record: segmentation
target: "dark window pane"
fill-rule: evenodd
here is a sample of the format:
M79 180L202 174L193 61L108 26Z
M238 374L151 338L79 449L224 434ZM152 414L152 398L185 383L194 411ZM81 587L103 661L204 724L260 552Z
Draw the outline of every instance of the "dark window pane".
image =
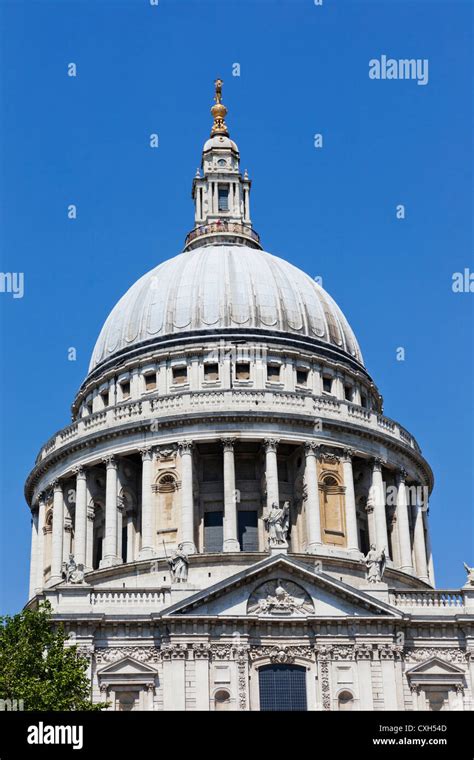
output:
M261 667L259 671L260 711L307 711L306 685L306 671L304 667L292 665L271 665Z
M257 511L238 511L238 538L240 545L242 551L258 551L258 522Z
M214 512L206 512L204 515L204 551L209 553L218 552L222 552L223 548L223 511L216 511Z

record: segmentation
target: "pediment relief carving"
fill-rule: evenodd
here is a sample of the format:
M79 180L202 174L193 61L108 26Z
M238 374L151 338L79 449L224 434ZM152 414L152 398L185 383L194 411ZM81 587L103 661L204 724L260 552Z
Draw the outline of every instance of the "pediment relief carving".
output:
M310 614L314 614L314 605L309 595L302 587L290 580L273 579L265 582L256 588L249 597L247 608L248 614L267 615L272 615L285 617L292 616L301 616Z

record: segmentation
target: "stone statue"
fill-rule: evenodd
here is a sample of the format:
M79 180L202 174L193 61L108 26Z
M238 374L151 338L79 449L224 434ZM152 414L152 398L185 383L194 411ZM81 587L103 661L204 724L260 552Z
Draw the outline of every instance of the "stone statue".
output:
M272 505L269 513L264 519L265 525L268 532L270 546L286 545L287 541L286 542L289 525L289 502L285 501L282 509L275 501Z
M63 562L62 569L62 575L66 582L67 583L78 584L84 582L84 565L75 563L74 554L70 554L68 562Z
M186 582L188 577L188 570L189 560L187 555L183 550L183 545L181 542L171 557L167 559L171 574L172 582Z
M381 581L384 573L386 562L386 557L385 548L378 552L374 543L372 544L369 551L364 559L367 569L367 579L369 583L377 583Z
M465 569L467 573L466 587L467 586L474 586L474 567L470 567L465 563L463 563Z

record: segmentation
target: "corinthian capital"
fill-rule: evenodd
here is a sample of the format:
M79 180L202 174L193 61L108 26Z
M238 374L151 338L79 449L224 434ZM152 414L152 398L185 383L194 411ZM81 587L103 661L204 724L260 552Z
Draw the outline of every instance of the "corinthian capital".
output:
M315 456L315 457L319 456L321 448L319 443L313 441L306 441L304 444L305 456Z
M183 441L181 441L178 445L179 451L181 456L192 453L193 445L193 441L187 440Z
M352 461L353 458L355 454L355 450L352 448L348 447L343 449L342 454L343 461L347 462Z
M374 457L372 460L373 469L376 470L380 471L382 467L385 463L383 459L379 457Z
M408 473L404 468L400 467L397 471L398 479L400 483L405 482L408 475Z
M264 447L266 452L271 452L276 453L278 444L279 444L279 439L273 438L269 438L263 440Z
M107 468L111 468L116 469L118 464L117 456L113 455L109 455L102 458L102 462L106 465Z
M223 446L224 451L233 451L235 442L235 438L229 437L225 437L221 439L221 442Z

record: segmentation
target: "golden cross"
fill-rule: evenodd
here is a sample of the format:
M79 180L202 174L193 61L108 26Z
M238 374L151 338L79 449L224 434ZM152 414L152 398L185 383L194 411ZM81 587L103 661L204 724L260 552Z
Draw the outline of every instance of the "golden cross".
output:
M215 98L216 103L221 103L222 97L222 89L223 81L220 79L216 79L215 82Z

